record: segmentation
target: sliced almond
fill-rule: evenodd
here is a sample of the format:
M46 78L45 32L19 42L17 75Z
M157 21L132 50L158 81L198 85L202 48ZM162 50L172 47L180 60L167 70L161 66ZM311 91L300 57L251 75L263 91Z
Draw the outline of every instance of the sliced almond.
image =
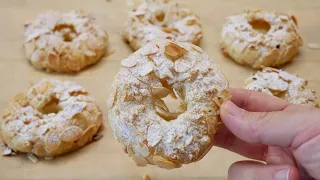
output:
M166 46L165 47L165 53L171 60L176 61L178 59L179 59L185 55L188 51L181 47L175 44L170 42L170 44Z
M191 44L190 44L193 49L199 53L204 53L204 51L198 46Z
M152 90L152 95L158 98L164 98L168 96L171 92L171 91L164 87L153 87Z
M298 25L298 22L295 16L292 15L291 17L295 24Z
M146 157L147 162L148 160L148 164L155 165L155 164L153 160L153 156L148 156L149 157Z
M164 32L169 33L178 32L179 34L179 30L175 28L169 28L163 27L160 29Z
M33 163L37 163L38 162L38 158L34 155L32 154L28 154L27 156L29 160L31 160Z
M280 71L279 73L279 77L288 82L292 81L297 78L297 76L290 74L284 71Z
M173 91L176 97L179 97L177 98L181 101L179 102L183 102L185 98L185 87L182 87L182 88L178 90L175 88L173 88Z
M59 66L59 56L58 56L54 54L51 54L51 52L48 56L48 65L52 68L58 68Z
M4 112L3 116L2 117L5 123L6 123L11 119L9 118L8 118L11 114L9 109L5 109Z
M223 89L225 90L222 90L220 94L221 94L221 99L222 97L223 101L226 101L231 99L231 95L229 91L227 89Z
M129 156L130 157L131 157L135 154L131 145L127 146L127 152Z
M134 161L135 161L137 166L143 167L147 165L148 163L146 159L140 155L138 154L136 154L132 157Z
M174 70L179 73L187 72L190 69L195 66L196 62L194 59L192 62L184 60L185 59L179 59L175 61L174 66ZM189 74L185 74L182 76L189 77L191 76ZM179 75L181 78L182 73L181 75Z
M143 178L143 180L151 180L151 177L148 175L144 175Z
M320 48L320 44L312 43L310 43L306 46L310 49L315 50L319 50Z
M181 19L186 18L184 17L188 16L189 12L188 12L184 10L183 10L179 12L179 17L180 15Z
M221 107L222 105L220 101L218 99L214 98L213 100L218 107Z
M171 162L159 156L155 156L154 155L153 160L158 167L168 169L172 169L181 167L181 164Z
M48 150L50 152L57 150L60 146L61 142L61 138L60 135L52 131L50 131L46 137L45 140L45 146L46 150Z
M146 157L150 155L149 149L148 148L145 144L139 143L138 143L134 145L133 148L134 151L137 155L137 153L141 155L142 157Z
M154 123L152 124L148 127L147 134L147 138L148 144L150 147L154 147L161 141L163 132L162 133L162 128L158 123Z
M31 63L35 63L44 61L46 57L46 53L44 51L40 50L36 50L32 55L30 58L31 62Z
M141 76L145 76L152 72L154 69L153 68L153 64L151 63L146 63L141 70L140 73Z
M155 98L154 101L154 106L156 106L163 109L163 110L168 111L169 111L168 107L167 106L163 100L158 98Z
M122 59L121 64L122 66L130 68L130 67L134 67L137 63L138 62L138 58L127 58L123 60Z
M48 81L44 81L44 82L39 84L36 88L37 92L40 94L44 94L51 86L50 87L50 82Z
M35 50L36 47L34 41L31 41L25 44L24 45L25 51L28 58L30 58Z
M141 55L146 56L151 56L157 54L159 51L159 46L158 44L154 44L148 48L144 48L140 49Z
M65 142L72 142L77 140L82 136L83 132L84 131L80 128L76 126L72 126L70 127L69 127L63 132L61 136L61 140Z
M13 98L15 102L16 101L21 101L26 99L26 97L24 93L20 93L18 94Z
M130 93L130 94L127 92L125 92L125 94L123 96L122 102L126 102L131 101L135 99L135 96L134 95Z
M8 146L3 143L2 144L1 146L2 150L2 155L7 156L12 155L13 151L13 150L8 147Z
M197 20L196 19L192 19L187 21L187 25L191 26L196 24L197 22Z
M283 92L287 90L289 86L288 82L284 81L281 79L277 80L279 81L273 82L268 83L268 89L272 91L274 93L278 93L278 91Z
M181 105L177 108L176 113L177 113L181 114L187 110L187 105L185 104L179 104Z
M167 121L173 120L177 119L177 117L181 114L179 113L173 113L163 110L163 109L156 106L155 105L156 112L159 116Z
M92 35L91 34L86 42L88 49L92 50L90 51L95 51L99 49L101 47L101 43L99 41L95 36Z
M88 49L83 51L86 56L93 57L97 55L95 52Z
M80 62L77 60L69 60L68 62L67 60L67 65L70 69L75 71L79 71L81 68Z
M192 135L190 137L189 135L186 139L185 144L186 146L190 145L193 141L193 139L194 139Z
M87 143L91 142L94 135L97 131L97 129L96 125L93 124L87 128L83 133L82 137L77 141L77 143L79 146L83 146Z
M117 96L118 90L116 87L113 87L112 89L108 100L107 103L108 108L112 108L114 106L114 102L115 102Z

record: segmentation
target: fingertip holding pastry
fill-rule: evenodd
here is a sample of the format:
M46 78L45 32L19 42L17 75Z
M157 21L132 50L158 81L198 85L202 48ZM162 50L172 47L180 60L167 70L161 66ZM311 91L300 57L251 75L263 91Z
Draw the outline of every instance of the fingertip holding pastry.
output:
M126 26L124 30L124 39L128 41L133 50L137 50L156 38L170 39L175 41L192 43L198 46L203 35L202 31L202 27L198 16L186 7L182 6L177 3L174 3L169 0L148 0L141 4L129 14L128 21L126 22Z
M20 93L11 101L2 118L0 131L3 141L3 155L10 155L13 153L24 153L33 154L40 157L54 157L72 151L81 147L92 141L94 137L102 126L102 114L94 99L88 95L84 88L70 81L62 81L50 79L43 79L38 83L30 87L26 93Z
M303 44L302 39L299 33L298 24L295 17L284 14L259 10L249 10L244 13L228 17L223 27L221 43L220 44L222 52L238 63L248 65L256 69L260 69L263 67L278 67L292 60L299 53L299 49Z
M200 48L192 44L175 42L170 40L156 39L137 51L126 59L122 60L122 68L115 78L112 87L112 92L108 101L109 113L109 121L115 137L123 146L125 150L134 160L138 166L145 166L148 164L156 165L161 168L172 169L181 167L183 164L187 164L198 161L211 149L216 132L220 129L222 123L220 119L219 110L222 103L230 99L230 95L228 89L228 82L220 70L217 64ZM170 112L162 98L172 93L181 100L181 106L174 112Z
M298 77L295 75L286 72L282 70L275 69L275 68L266 67L259 71L252 76L245 80L243 87L246 89L251 90L267 93L267 94L279 97L291 103L296 104L305 105L314 107L318 107L317 97L315 91L308 88L308 81Z
M78 72L87 67L98 62L105 53L108 45L108 34L97 25L93 16L88 15L81 11L71 11L66 13L56 12L49 12L39 15L36 19L25 24L25 40L24 47L27 58L33 67L37 69L44 69L48 71L52 71L68 73L73 72Z

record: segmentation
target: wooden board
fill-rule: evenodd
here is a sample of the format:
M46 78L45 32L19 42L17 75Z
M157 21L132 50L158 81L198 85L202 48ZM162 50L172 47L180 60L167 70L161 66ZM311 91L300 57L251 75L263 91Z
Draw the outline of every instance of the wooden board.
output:
M105 100L109 92L109 87L120 66L120 60L130 55L132 51L122 39L121 33L126 17L126 13L130 9L125 0L26 0L0 0L0 111L5 108L9 100L19 92L25 91L31 82L36 82L43 78L52 78L73 80L82 85L96 98L104 113L105 120L107 120ZM226 179L228 167L234 162L245 158L224 150L214 147L203 160L197 163L184 166L180 169L168 171L151 166L143 168L136 167L134 162L122 151L119 143L114 140L109 126L107 126L103 139L75 152L51 161L44 161L34 164L24 156L14 157L0 157L0 179L13 180L60 180L64 179L71 180L79 179L84 180L129 179L142 179L143 174L148 174L154 179ZM33 69L26 60L22 46L24 40L23 31L23 23L27 20L32 20L39 13L51 10L69 11L73 9L82 9L86 12L94 14L102 25L108 32L110 36L110 50L116 52L110 56L103 59L100 63L76 75L51 74ZM245 78L252 74L254 70L238 65L222 56L219 50L220 31L225 17L242 11L248 8L261 8L294 14L298 19L305 45L301 50L300 56L292 63L283 67L287 71L298 74L302 77L308 79L312 88L320 92L320 79L317 72L320 68L320 51L307 49L306 44L311 43L320 43L319 29L320 25L318 18L320 14L320 1L310 0L179 0L184 4L193 9L201 18L204 30L204 38L200 46L218 63L229 80L232 87L239 87Z

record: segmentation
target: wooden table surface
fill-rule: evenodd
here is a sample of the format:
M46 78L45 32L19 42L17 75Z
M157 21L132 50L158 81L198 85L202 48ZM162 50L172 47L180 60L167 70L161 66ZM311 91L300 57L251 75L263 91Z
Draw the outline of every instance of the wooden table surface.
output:
M0 0L0 111L5 108L9 100L19 92L25 91L31 82L36 82L43 78L52 78L73 80L82 85L96 98L104 113L104 118L107 122L105 101L109 92L109 87L120 66L120 61L130 55L132 51L122 39L121 34L129 7L126 0L26 0ZM148 174L154 179L226 179L228 167L236 161L246 159L233 153L214 147L203 160L197 163L186 165L179 169L169 171L150 166L143 168L136 167L135 163L122 151L119 143L114 140L110 129L107 124L104 138L77 151L50 161L44 161L34 164L24 156L12 157L0 157L0 179L17 180L60 180L64 179L71 180L79 179L84 180L129 179L142 179L143 174ZM110 36L110 50L116 52L110 56L105 58L98 64L80 73L74 75L52 74L36 70L30 66L25 57L22 45L24 40L23 31L23 23L27 20L32 20L39 13L51 10L69 11L73 9L82 9L86 12L94 14L103 28L107 30ZM313 43L320 43L319 28L320 30L320 0L179 0L191 8L200 16L204 30L204 38L200 46L218 63L229 80L232 87L239 87L245 78L255 71L252 69L238 65L222 56L219 50L220 31L225 17L249 8L261 8L293 14L297 17L305 44L299 56L294 62L282 68L288 71L297 74L309 80L310 87L320 92L320 79L318 71L320 67L320 51L308 49L306 44Z

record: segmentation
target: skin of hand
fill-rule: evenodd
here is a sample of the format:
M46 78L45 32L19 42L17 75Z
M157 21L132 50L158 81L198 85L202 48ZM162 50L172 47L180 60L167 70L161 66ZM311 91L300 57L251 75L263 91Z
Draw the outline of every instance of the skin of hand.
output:
M241 89L231 89L232 100L223 104L220 110L221 118L225 125L217 134L215 138L215 145L229 150L249 158L258 161L243 161L234 163L228 170L228 180L279 180L320 179L320 110L316 108L291 104L284 100L263 93Z

